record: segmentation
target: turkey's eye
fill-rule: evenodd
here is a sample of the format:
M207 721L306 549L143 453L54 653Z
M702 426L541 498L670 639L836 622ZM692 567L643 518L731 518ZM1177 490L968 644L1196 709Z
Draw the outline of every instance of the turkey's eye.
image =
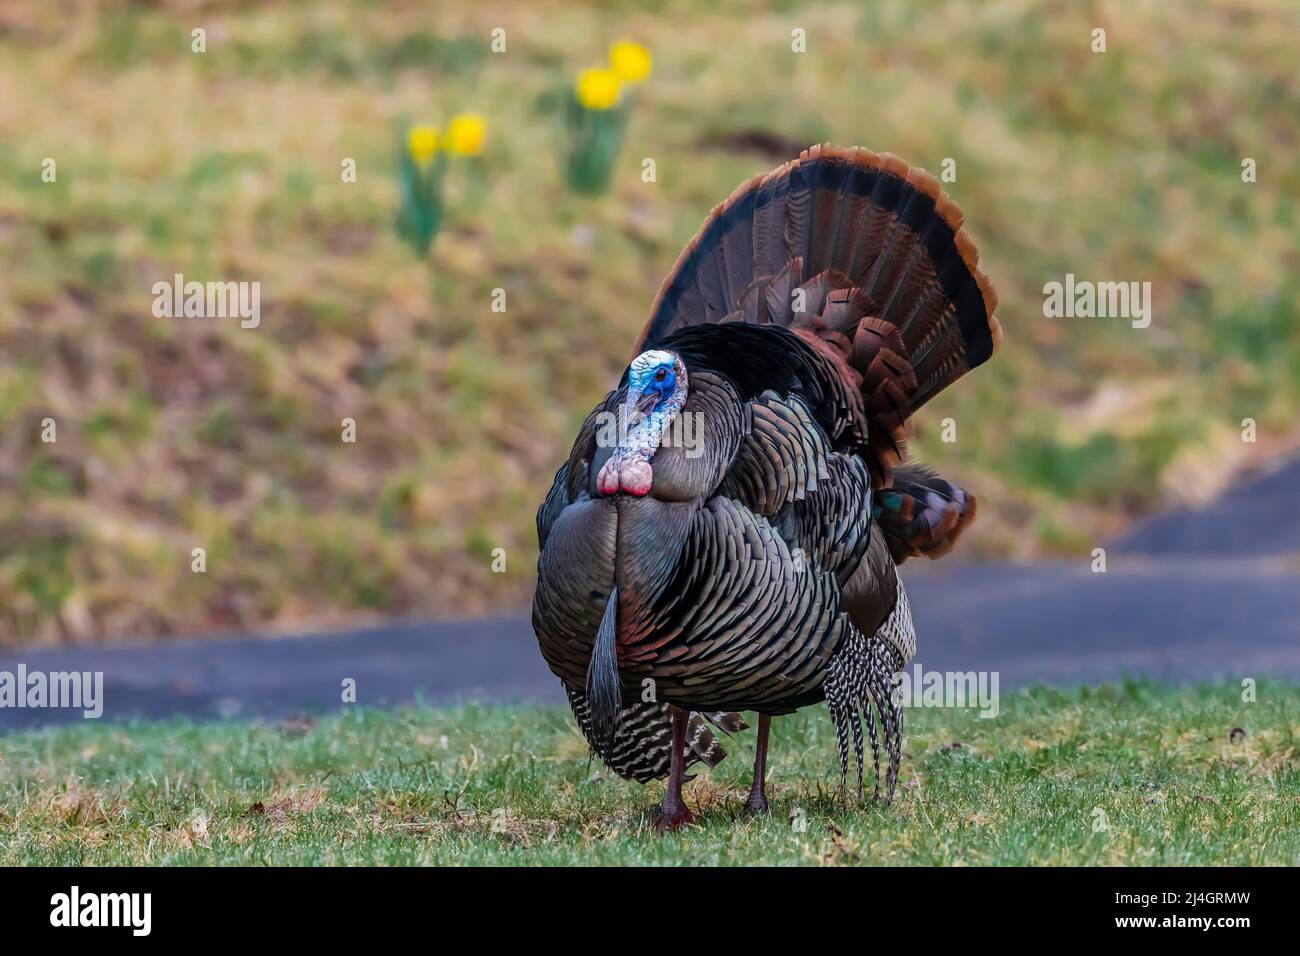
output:
M656 381L662 381L666 379L667 375L667 370L663 368L659 368L656 372L654 376Z

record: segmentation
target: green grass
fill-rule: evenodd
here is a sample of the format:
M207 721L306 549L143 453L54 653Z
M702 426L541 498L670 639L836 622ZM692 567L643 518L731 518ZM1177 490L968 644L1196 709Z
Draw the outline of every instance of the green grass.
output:
M1300 687L1267 681L1258 687L1258 702L1244 703L1235 683L1174 689L1143 683L1067 691L1039 688L1003 696L1001 716L980 720L973 711L911 710L899 796L894 805L857 804L836 789L834 734L819 708L774 722L770 779L773 815L756 820L739 817L753 753L752 731L733 741L730 757L687 787L687 802L699 812L700 825L660 839L650 832L650 810L663 790L621 782L592 763L566 711L478 707L455 710L358 711L314 723L89 725L0 738L0 864L940 864L1300 864ZM807 822L803 831L791 826L791 814Z

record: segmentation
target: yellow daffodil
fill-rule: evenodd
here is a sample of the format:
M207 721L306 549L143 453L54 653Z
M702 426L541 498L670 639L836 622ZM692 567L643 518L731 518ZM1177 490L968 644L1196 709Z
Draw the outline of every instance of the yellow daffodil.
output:
M476 155L481 151L485 137L486 121L482 115L474 113L461 113L452 118L448 125L445 137L445 148L454 155L466 156Z
M623 83L634 84L642 82L650 75L653 63L653 59L649 50L641 44L631 40L624 39L618 41L611 46L609 53L610 68Z
M411 127L408 132L407 144L410 155L418 165L425 166L429 164L437 153L439 142L439 131L432 126L420 125Z
M622 84L614 70L605 68L593 68L585 70L579 75L575 89L578 101L585 109L600 111L611 109L618 103Z

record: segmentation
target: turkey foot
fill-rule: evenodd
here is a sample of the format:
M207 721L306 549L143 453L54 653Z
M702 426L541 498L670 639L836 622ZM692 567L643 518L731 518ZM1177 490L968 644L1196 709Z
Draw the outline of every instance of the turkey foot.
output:
M744 816L749 817L761 815L766 815L770 813L769 805L765 796L762 792L753 792L747 800L742 811Z
M697 820L695 814L683 803L673 810L664 807L656 809L653 825L654 830L658 835L663 835L691 825Z

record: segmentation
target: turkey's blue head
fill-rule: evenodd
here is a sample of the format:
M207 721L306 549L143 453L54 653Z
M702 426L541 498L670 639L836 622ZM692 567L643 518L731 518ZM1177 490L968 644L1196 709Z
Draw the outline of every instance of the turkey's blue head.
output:
M674 353L661 350L651 350L638 355L629 366L627 401L626 406L630 413L636 411L636 419L629 415L629 424L634 425L640 418L662 411L675 413L681 402L669 409L677 393L679 381L685 386L686 371L682 362ZM681 394L684 401L685 387Z
M688 390L687 372L683 362L675 353L662 350L649 350L638 355L629 366L627 389L619 444L598 475L597 484L601 494L614 494L620 491L636 496L648 495L653 482L652 459L666 430L685 402Z

